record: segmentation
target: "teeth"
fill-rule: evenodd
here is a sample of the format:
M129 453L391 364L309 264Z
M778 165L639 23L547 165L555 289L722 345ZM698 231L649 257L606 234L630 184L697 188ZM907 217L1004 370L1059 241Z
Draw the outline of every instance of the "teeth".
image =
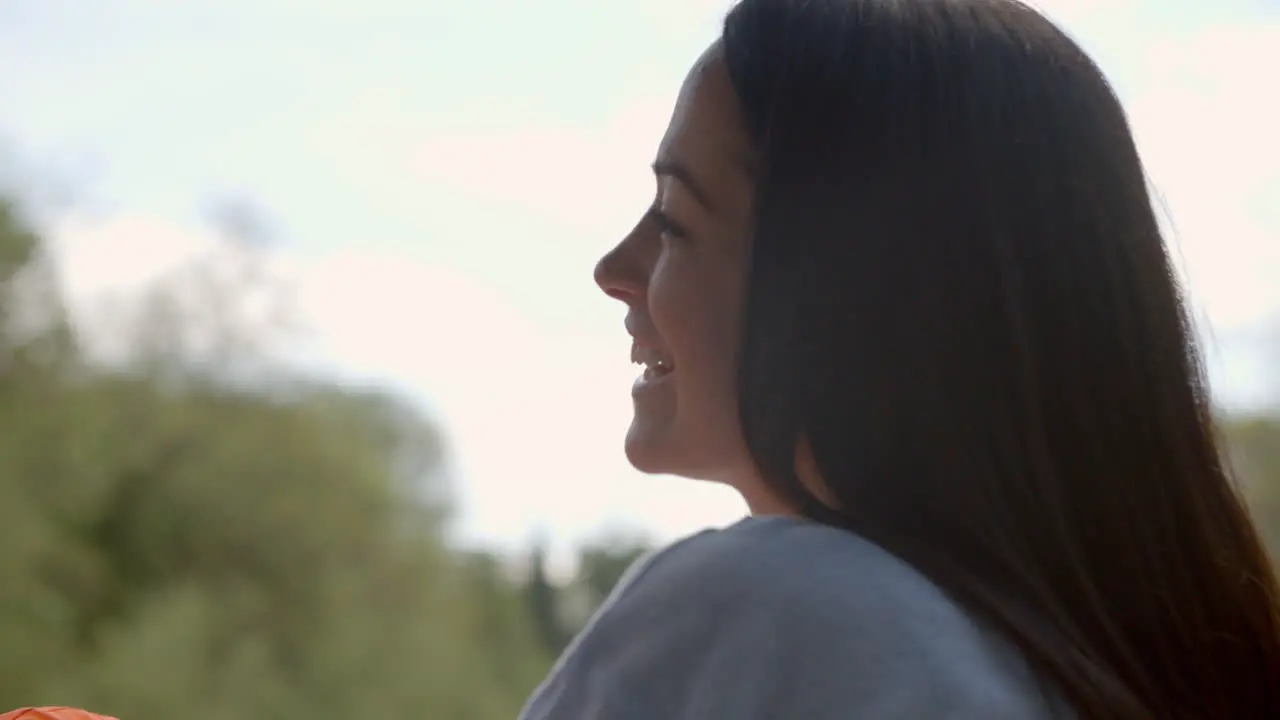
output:
M657 369L665 371L670 370L673 365L669 356L656 349L633 342L631 350L631 361L635 364L643 365L650 369Z

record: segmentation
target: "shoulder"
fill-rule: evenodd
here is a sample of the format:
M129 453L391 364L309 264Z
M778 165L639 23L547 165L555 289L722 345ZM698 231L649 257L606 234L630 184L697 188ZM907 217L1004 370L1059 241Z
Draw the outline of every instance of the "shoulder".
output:
M804 520L784 517L752 517L723 530L700 533L678 542L649 559L642 572L651 576L647 583L660 591L693 592L765 604L798 605L823 614L832 612L835 618L848 618L884 610L899 616L918 612L951 615L956 608L940 589L913 567L869 541L853 533ZM693 579L705 582L691 585Z
M972 619L937 586L909 564L854 533L799 519L776 517L750 518L723 530L701 533L679 542L650 558L638 571L631 592L639 599L661 603L675 601L733 616L768 615L773 624L797 631L812 625L827 631L844 628L857 632L863 646L870 637L886 634L903 635L899 640L908 641L916 637L936 642L938 630L977 630Z
M689 677L716 677L715 683L700 689L692 679L682 694L699 700L710 718L725 700L723 686L736 682L755 689L773 687L773 697L793 712L805 705L807 717L822 718L839 706L841 714L867 703L907 715L1000 718L1045 718L1042 692L1019 653L1000 637L984 627L919 571L876 545L852 533L801 520L782 518L752 518L723 530L702 533L675 544L639 564L625 593L617 600L617 642L629 635L631 661L641 661L647 652L655 664L688 662ZM636 643L635 628L646 628L646 638ZM765 698L756 698L752 708L766 704Z

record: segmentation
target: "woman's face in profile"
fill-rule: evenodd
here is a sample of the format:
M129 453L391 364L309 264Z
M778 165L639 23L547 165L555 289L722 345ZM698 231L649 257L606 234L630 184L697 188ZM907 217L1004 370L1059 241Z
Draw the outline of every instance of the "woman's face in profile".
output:
M599 261L594 277L605 292L627 304L626 328L633 338L632 359L644 370L632 389L635 414L626 439L626 454L633 465L644 472L677 474L739 485L755 474L740 431L735 396L735 358L747 270L753 186L747 171L750 144L726 69L715 45L693 67L682 88L654 162L656 192L651 207L627 236Z

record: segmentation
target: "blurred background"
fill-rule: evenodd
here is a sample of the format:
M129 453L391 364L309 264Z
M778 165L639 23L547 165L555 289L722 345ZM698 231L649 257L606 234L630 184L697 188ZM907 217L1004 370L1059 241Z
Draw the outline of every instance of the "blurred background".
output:
M129 720L394 717L508 719L637 553L699 528L732 522L746 510L728 490L630 471L621 452L633 375L621 306L605 299L590 281L594 260L631 227L653 193L648 165L687 67L713 38L728 3L713 0L0 0L0 530L0 710L30 704L79 704ZM1280 114L1271 76L1280 65L1280 4L1269 0L1041 0L1040 5L1093 53L1125 101L1195 310L1230 455L1272 547L1280 550Z

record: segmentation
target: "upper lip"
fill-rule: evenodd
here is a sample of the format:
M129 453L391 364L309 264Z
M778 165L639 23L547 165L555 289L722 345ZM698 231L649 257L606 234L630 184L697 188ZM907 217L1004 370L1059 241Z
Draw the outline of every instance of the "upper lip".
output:
M624 325L627 332L630 335L634 338L638 339L641 334L637 326L638 322L633 314L628 314L624 320Z
M645 346L653 346L656 344L645 341L650 334L642 331L637 320L634 319L634 316L628 315L624 323L627 332L637 344Z

